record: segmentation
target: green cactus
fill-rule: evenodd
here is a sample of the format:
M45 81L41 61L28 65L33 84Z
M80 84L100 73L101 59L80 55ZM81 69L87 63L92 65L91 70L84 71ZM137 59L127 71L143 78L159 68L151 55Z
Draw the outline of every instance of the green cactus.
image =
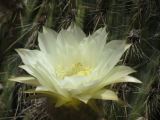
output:
M120 64L126 64L136 69L138 73L132 74L143 82L142 85L124 84L112 85L112 89L116 90L122 101L117 102L105 101L106 102L96 101L100 114L88 109L88 113L83 119L90 120L88 119L94 120L93 115L94 116L98 115L99 119L108 120L138 120L142 119L149 120L158 120L160 113L159 114L160 92L159 84L160 76L159 64L160 58L160 40L159 42L160 36L160 4L159 0L85 0L10 0L0 1L0 85L3 85L3 90L0 94L0 119L9 120L7 119L40 120L51 120L59 116L58 113L52 115L52 111L48 105L46 98L40 98L35 95L30 95L22 93L28 88L32 88L32 86L27 86L23 84L13 83L7 80L12 76L25 75L26 73L17 67L21 64L21 60L15 52L14 49L19 47L32 49L37 48L37 33L42 30L43 25L47 26L59 32L61 28L66 28L73 22L80 26L84 30L86 34L89 34L101 27L106 26L106 28L109 33L109 40L116 39L124 39L132 44L131 48L127 51L120 62ZM85 115L87 106L83 107L79 111L79 116ZM70 113L77 115L76 110ZM67 111L65 108L59 111ZM64 117L67 114L63 113Z

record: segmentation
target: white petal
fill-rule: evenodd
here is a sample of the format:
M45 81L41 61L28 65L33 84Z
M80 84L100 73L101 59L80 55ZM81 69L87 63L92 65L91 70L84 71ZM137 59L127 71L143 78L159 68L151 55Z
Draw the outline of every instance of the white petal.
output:
M16 50L20 56L24 64L31 65L36 64L37 63L40 52L41 51L35 50L21 49L16 49Z
M80 89L84 86L83 83L84 85L87 81L87 78L85 77L74 76L70 77L66 77L62 80L59 81L60 86L66 90L69 91L73 91L71 90L75 91L74 90L76 91L76 88L78 90L82 90Z
M64 96L62 95L58 92L54 91L50 89L47 88L49 87L39 86L38 86L35 91L35 93L38 93L47 95L52 98L53 97L56 101L55 107L59 107L68 102L71 101L71 98L67 97L69 96Z
M55 43L57 39L57 33L51 29L44 27L43 26L43 31L44 29L43 33L39 33L38 36L39 48L40 46L41 51L49 53L52 53L52 55L55 50L56 43L55 45Z
M33 85L38 86L36 85L40 85L40 84L37 79L36 79L33 77L17 77L13 78L10 78L9 80L22 83Z
M136 78L135 78L131 76L127 76L120 78L116 80L115 80L111 83L110 84L114 83L127 82L139 83L143 83L141 81ZM109 84L109 83L108 82L108 84Z
M140 83L142 82L132 77L129 77L128 75L136 71L131 68L126 66L117 66L111 70L108 74L104 80L105 81L101 83L105 86L106 85L122 82L131 82Z
M105 78L106 82L109 82L116 79L126 76L132 73L137 72L135 70L130 67L121 65L119 66L114 67L110 72L109 72Z
M84 40L82 39L87 36L85 34L82 30L82 29L75 24L72 24L72 25L68 27L67 31L71 32L74 36L76 36L77 39L75 39L79 41Z
M68 100L66 97L65 97L61 95L55 91L49 89L43 86L38 86L34 92L39 94L43 94L48 96L48 97L52 98L56 101L56 105L54 106L59 107L69 101Z
M101 59L100 56L102 56L102 55L106 41L106 39L108 34L106 32L105 28L101 28L99 29L91 35L86 38L85 37L83 41L81 41L80 48L81 53L84 60L84 63L89 64L89 65L94 67Z
M46 72L50 72L55 73L54 67L52 63L53 62L55 61L51 61L48 56L40 51L36 50L20 49L16 49L16 50L20 56L24 64L29 65L35 68L39 65L42 67L43 67L48 71Z
M95 94L92 98L96 99L109 100L118 100L118 97L114 91L103 89L105 90L100 90L99 92L95 93Z
M64 48L67 44L72 45L76 45L80 42L76 40L79 39L79 38L72 33L66 30L64 30L62 29L59 33L57 37L58 42L57 40L58 43L59 41L63 44L60 44L63 45ZM63 46L59 46L61 47Z
M89 95L81 96L77 96L76 98L81 101L85 103L86 104L87 104L91 97L91 95L87 94Z
M21 68L22 68L28 72L30 74L39 80L40 84L43 84L41 85L46 86L50 88L51 89L57 90L58 91L62 94L67 94L62 90L61 90L58 84L57 79L55 73L54 67L42 52L38 51L22 49L19 49L17 50L21 57L23 61L26 65L25 66L21 66Z
M103 48L106 42L106 41L108 34L107 32L106 34L106 28L104 27L102 28L101 28L95 31L91 36L92 39L95 40L98 47Z
M136 71L131 68L126 66L117 66L111 70L101 81L99 85L98 83L95 89L96 90L101 89L106 86L112 84L122 82L130 82L141 83L139 80L135 79L132 77L134 79L132 79L127 75L132 73Z
M118 78L117 76L117 79L110 79L110 78L105 80L102 82L100 83L102 84L97 85L96 89L94 90L98 89L96 90L103 88L108 85L117 83L126 82L140 83L143 83L141 81L133 77L129 76L125 76Z
M55 107L59 107L69 101L70 101L70 98L63 96L55 91L49 89L43 86L38 86L35 91L35 93L38 93L46 95L54 99L55 101L56 99L56 103Z
M87 94L81 94L76 96L76 98L83 102L87 104L89 100L93 98L94 99L110 100L118 100L118 97L114 91L104 89L102 90L97 91L90 93L90 92Z
M51 81L51 80L48 76L48 74L46 74L46 71L42 71L41 69L35 68L31 66L27 65L23 65L19 67L23 69L31 75L35 77L36 79L37 77L37 79L41 85L48 87L49 89L53 89L54 90L55 89L52 82Z
M88 99L91 99L97 91L95 91L96 87L99 83L99 81L92 81L88 82L90 81L87 82L83 81L85 82L80 85L79 86L77 89L71 89L69 92L72 97L78 99L83 102L86 103L90 100Z
M25 93L35 93L44 95L54 100L55 100L55 104L56 102L55 107L59 107L63 105L64 104L65 104L71 100L62 96L58 93L54 92L56 91L50 90L47 88L43 86L38 86L34 91L33 89L25 91Z
M78 48L79 44L77 40L76 41L77 37L78 36L76 36L70 32L65 30L61 30L59 34L58 34L56 46L58 48L56 49L57 51L58 56L59 54L58 58L60 63L65 64L64 66L67 65L73 64L73 62L78 61L79 57L79 54L80 52Z
M24 64L29 65L34 65L38 63L36 62L39 62L43 64L44 64L44 66L50 69L53 69L50 71L54 71L54 64L56 64L56 62L52 59L51 58L48 54L45 54L38 50L32 50L24 49L20 48L22 49L16 49L17 52L20 56Z
M51 90L55 91L60 94L64 96L67 96L67 92L62 89L61 88L58 83L57 79L52 75L51 76L50 72L40 65L36 65L38 66L35 68L31 66L23 65L24 66L20 66L20 67L36 78L37 78L37 79L41 85L46 87Z
M66 98L61 98L57 100L55 106L55 107L59 107L65 104L66 104L71 101L70 99Z
M105 47L103 56L99 59L101 59L99 62L99 63L93 73L94 78L95 77L97 76L101 77L107 74L119 61L121 57L125 51L126 50L126 46L128 46L128 44L126 44L126 42L122 40L114 40L108 43L107 44Z
M35 90L36 91L51 91L49 92L53 91L48 88L43 86L37 86Z
M127 42L123 40L114 40L108 43L107 44L105 47L105 51L107 52L104 52L104 59L107 60L103 66L107 68L109 72L117 63L118 63L121 57L125 51L126 50L126 46L127 46L129 45L125 43Z
M65 90L66 92L67 90L69 94L74 97L80 99L84 102L86 100L91 97L91 95L96 87L98 83L99 85L100 81L92 81L90 80L86 77L73 76L71 77L67 77L63 80L59 81L61 88Z

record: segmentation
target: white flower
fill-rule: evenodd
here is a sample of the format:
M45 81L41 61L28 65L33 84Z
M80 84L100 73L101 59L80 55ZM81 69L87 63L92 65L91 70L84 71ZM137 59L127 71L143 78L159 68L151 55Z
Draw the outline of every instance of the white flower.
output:
M39 93L46 94L56 99L56 106L62 106L60 105L71 103L78 100L86 103L91 99L115 100L119 100L115 92L106 88L106 86L116 83L123 82L129 82L142 83L138 80L128 75L135 72L132 68L122 65L116 65L125 51L129 46L125 41L121 40L113 40L106 44L107 34L105 28L101 28L96 31L92 35L86 36L80 28L74 25L75 26L71 26L66 30L62 30L58 33L48 28L43 28L43 33L39 33L38 39L40 50L16 49L22 60L25 65L19 66L27 72L34 77L21 77L10 79L13 81L15 81L29 84L37 86L34 92Z

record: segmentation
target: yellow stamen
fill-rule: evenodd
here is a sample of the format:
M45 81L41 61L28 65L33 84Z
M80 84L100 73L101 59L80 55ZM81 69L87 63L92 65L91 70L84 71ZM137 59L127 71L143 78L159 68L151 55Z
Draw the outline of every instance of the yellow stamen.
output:
M67 76L85 76L89 74L90 74L91 70L91 68L87 66L84 66L84 65L80 63L75 63L77 64L73 64L70 68L66 70L61 66L57 67L56 72L57 76L62 79Z

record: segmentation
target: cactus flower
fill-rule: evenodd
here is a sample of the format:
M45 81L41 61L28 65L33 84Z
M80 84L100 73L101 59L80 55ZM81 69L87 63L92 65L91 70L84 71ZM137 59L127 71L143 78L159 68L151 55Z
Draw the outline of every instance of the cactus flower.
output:
M36 87L32 92L44 94L48 95L51 97L55 98L56 106L59 107L59 106L74 102L75 100L80 101L86 103L91 99L114 100L118 100L117 94L111 90L107 86L117 83L123 82L127 82L142 83L139 80L128 75L136 71L131 68L127 66L123 65L117 65L120 59L124 52L128 49L130 45L123 40L113 40L106 43L107 38L107 34L105 28L101 28L96 31L92 34L87 37L82 30L78 26L74 25L67 29L63 29L58 33L48 28L44 27L43 29L43 33L39 33L38 36L39 50L20 49L16 49L22 60L24 64L19 67L23 69L31 76L27 77L21 77L11 78L12 81L14 81L32 85Z

